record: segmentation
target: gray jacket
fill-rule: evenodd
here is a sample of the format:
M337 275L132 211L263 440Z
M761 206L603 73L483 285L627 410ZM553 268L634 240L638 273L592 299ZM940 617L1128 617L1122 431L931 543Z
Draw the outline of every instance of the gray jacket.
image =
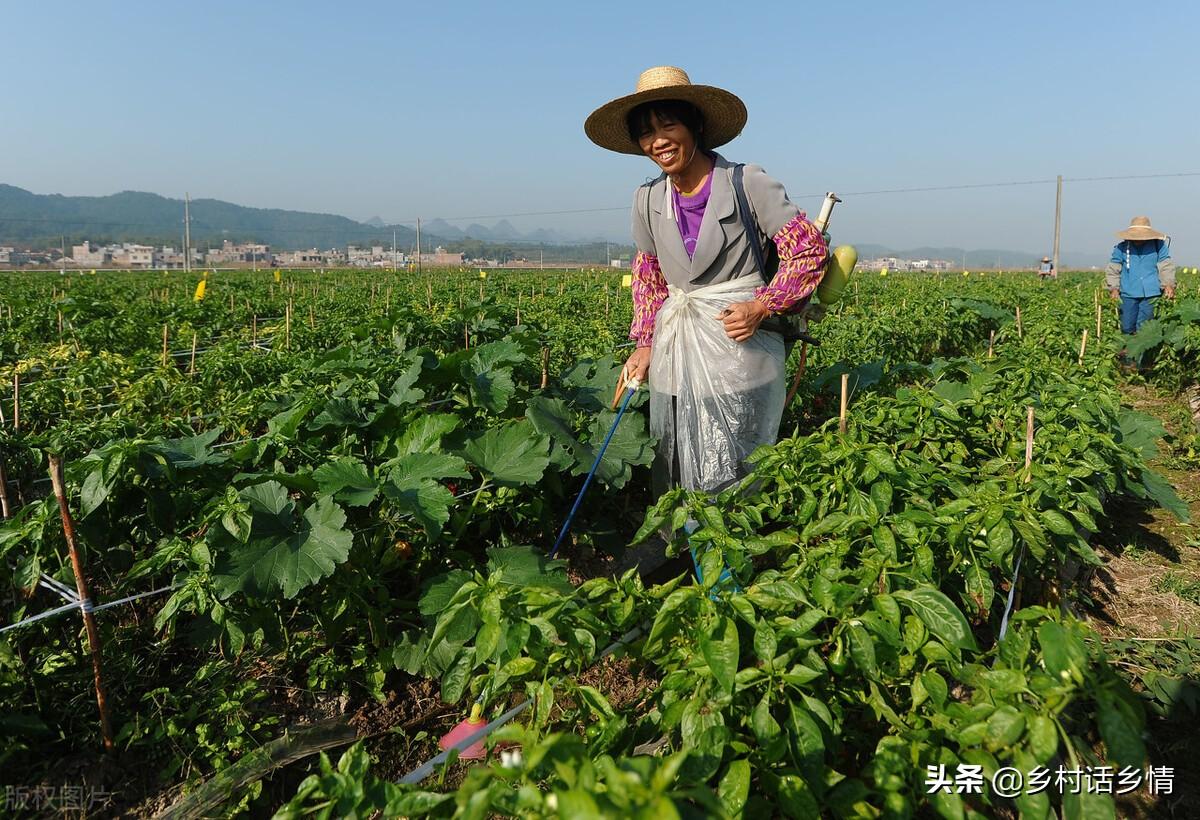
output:
M632 233L637 250L657 256L665 280L686 292L708 285L746 276L755 276L763 285L749 242L756 241L763 248L800 210L788 200L784 187L766 174L759 165L744 166L744 186L760 235L748 238L739 214L732 179L734 165L716 153L710 196L701 225L694 257L688 257L675 219L670 182L663 176L638 188L635 193L632 214Z

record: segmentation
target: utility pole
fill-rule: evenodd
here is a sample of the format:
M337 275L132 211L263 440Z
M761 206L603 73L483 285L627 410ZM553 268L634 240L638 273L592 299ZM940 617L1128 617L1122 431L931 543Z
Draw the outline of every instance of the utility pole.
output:
M416 228L416 240L417 262L417 273L420 274L422 270L421 234L420 218L418 218Z
M1062 185L1063 179L1062 175L1057 175L1057 186L1053 248L1053 275L1056 279L1060 270L1059 265L1060 234L1061 224L1061 211Z
M184 245L184 261L185 273L190 274L191 270L190 253L190 194L185 192Z

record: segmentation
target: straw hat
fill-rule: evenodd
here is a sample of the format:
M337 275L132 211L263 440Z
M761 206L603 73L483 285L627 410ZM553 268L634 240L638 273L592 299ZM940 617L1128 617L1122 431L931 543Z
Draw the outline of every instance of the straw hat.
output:
M667 100L681 100L692 103L702 112L705 125L704 145L708 148L714 148L729 142L740 133L747 120L747 111L743 102L735 95L718 87L692 84L685 70L676 67L661 66L648 69L641 74L638 80L635 93L618 98L596 109L585 121L584 129L588 137L599 146L613 151L641 156L643 152L637 143L630 138L627 125L628 114L636 107L645 102Z
M1140 240L1167 239L1166 235L1152 228L1151 223L1149 218L1145 216L1137 216L1132 219L1128 228L1115 234L1120 238L1124 240Z

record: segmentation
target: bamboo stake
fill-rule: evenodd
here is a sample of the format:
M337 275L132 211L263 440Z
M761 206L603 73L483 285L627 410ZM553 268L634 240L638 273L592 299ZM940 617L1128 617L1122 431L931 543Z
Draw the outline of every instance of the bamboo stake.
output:
M314 309L311 303L309 306L309 319L310 329L315 330L315 324Z
M1096 328L1095 337L1098 342L1101 338L1102 320L1102 309L1099 303L1096 304Z
M993 358L994 350L995 330L991 330L989 334L989 344L988 348L987 357L989 359Z
M610 300L609 289L607 284L604 285L605 303L605 316L607 321L609 319L610 311Z
M1082 335L1080 350L1079 354L1078 363L1081 367L1083 364L1087 345L1088 335L1088 330L1084 328Z
M1019 304L1016 308L1016 329L1018 334L1018 338L1023 338L1022 316Z
M257 346L257 315L253 313L252 318L252 346Z
M164 368L167 364L168 358L168 328L167 324L164 324L162 334L162 365Z
M192 342L190 359L189 370L189 375L195 375L195 368L197 345L197 333L194 331Z
M464 349L468 351L470 347L469 340L469 334L468 325L464 323L463 331L464 337Z
M544 389L548 386L548 363L550 350L548 346L542 348L541 354L542 352L541 361L542 365L541 384L541 388Z
M839 419L839 432L844 435L847 430L848 381L848 374L843 373L841 377L841 389Z
M13 380L13 428L14 432L19 432L20 428L20 377L19 373L14 373Z
M62 344L63 331L63 318L62 311L58 309L57 314L57 323L58 331L59 343Z
M291 298L289 298L286 308L285 315L285 348L290 350L291 321L293 305Z
M0 514L6 521L10 516L10 505L7 487L8 482L5 467L2 461L0 461Z
M50 476L54 494L58 502L64 534L69 549L79 601L90 601L86 578L77 543L74 523L68 507L64 485L62 463L59 455L49 454ZM93 613L88 609L81 607L88 638L93 665L95 690L100 714L103 742L106 751L112 752L114 747L113 738L103 683L100 637Z

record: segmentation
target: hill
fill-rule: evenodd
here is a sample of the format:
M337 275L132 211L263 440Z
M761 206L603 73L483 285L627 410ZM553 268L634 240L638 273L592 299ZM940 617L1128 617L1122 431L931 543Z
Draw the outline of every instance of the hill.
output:
M37 246L57 246L64 235L68 244L86 239L97 241L129 241L182 244L184 201L149 193L128 191L101 197L41 195L13 186L0 184L0 243ZM192 244L219 243L223 240L263 242L281 250L378 244L391 245L394 230L399 244L406 249L411 248L416 234L410 227L361 223L343 216L276 209L253 208L213 199L194 199L190 207ZM438 242L441 238L433 234L423 237L422 245Z

